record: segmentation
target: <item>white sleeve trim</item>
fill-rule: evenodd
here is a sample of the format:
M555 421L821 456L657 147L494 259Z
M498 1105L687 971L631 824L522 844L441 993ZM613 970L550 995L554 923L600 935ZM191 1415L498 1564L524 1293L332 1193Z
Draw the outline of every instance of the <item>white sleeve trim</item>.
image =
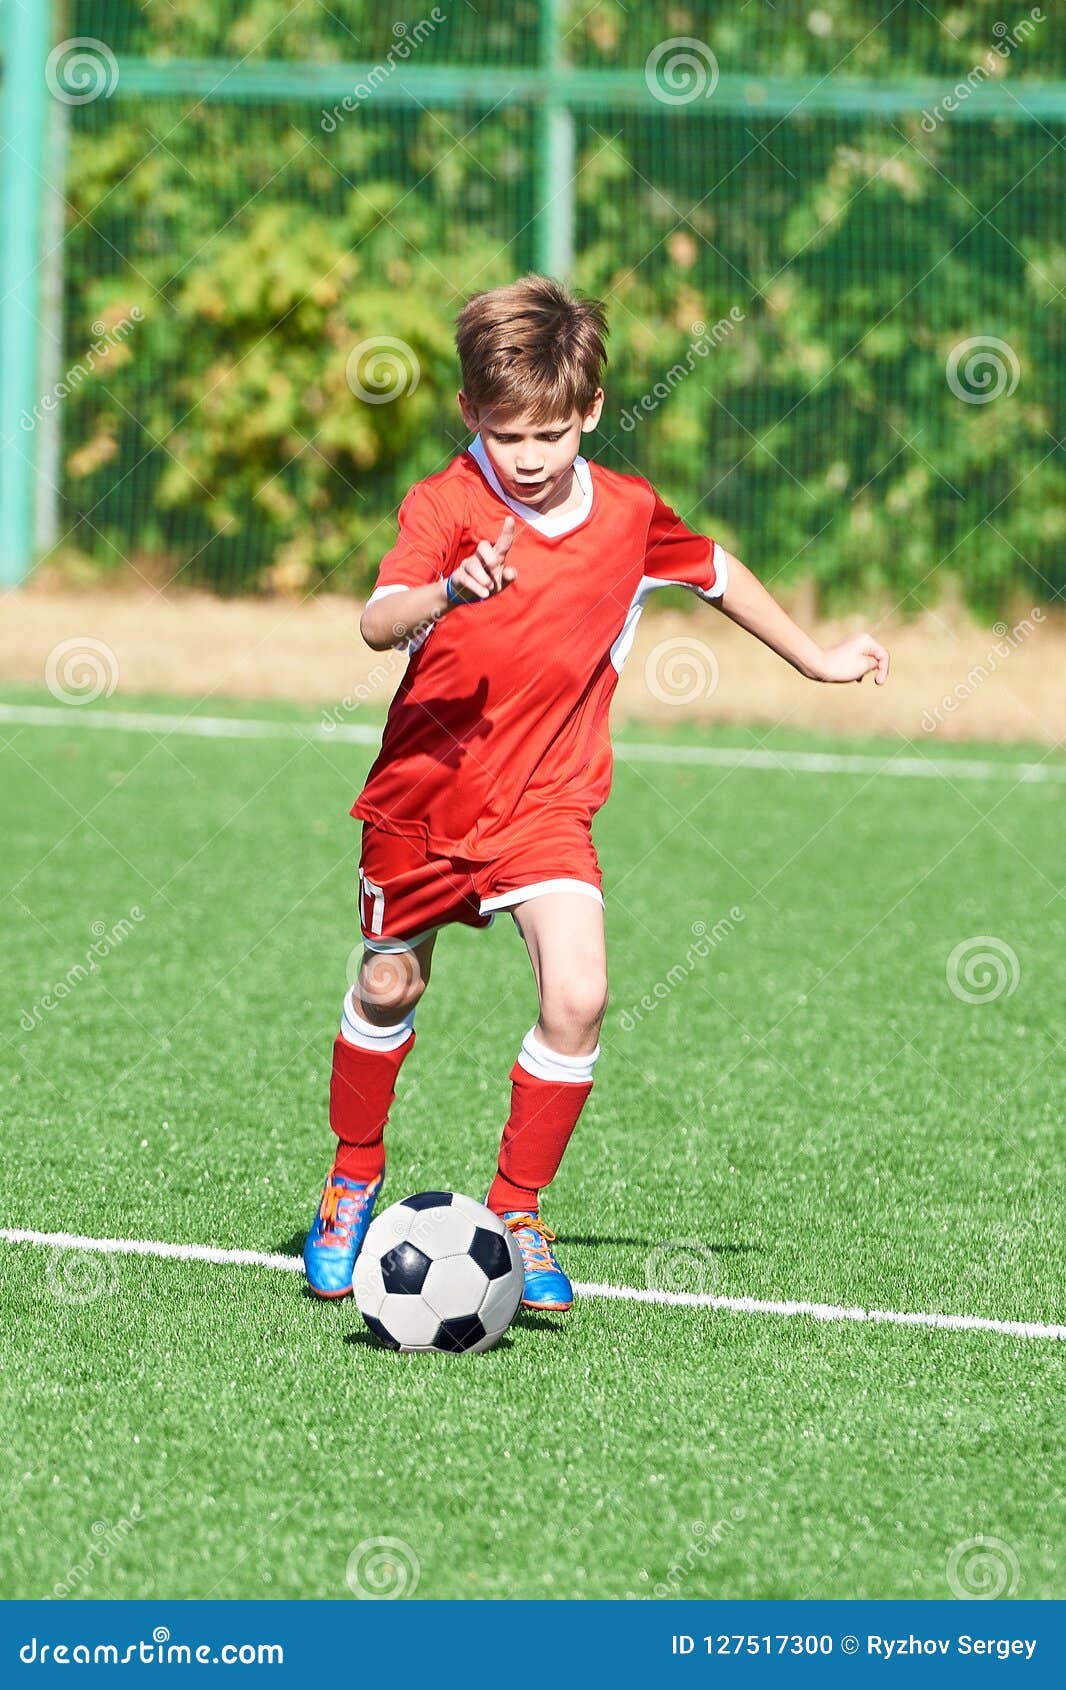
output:
M375 588L367 601L368 606L387 596L403 591L412 590L401 583L380 585Z

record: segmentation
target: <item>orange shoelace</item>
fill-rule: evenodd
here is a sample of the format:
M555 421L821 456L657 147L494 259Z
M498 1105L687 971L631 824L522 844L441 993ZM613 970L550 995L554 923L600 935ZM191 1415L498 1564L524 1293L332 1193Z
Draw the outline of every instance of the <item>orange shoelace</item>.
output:
M504 1222L515 1235L525 1265L547 1269L552 1269L556 1266L549 1247L558 1237L539 1217L528 1214L519 1214ZM517 1234L524 1231L532 1232L539 1242L534 1242L518 1238Z
M365 1193L354 1193L338 1182L332 1182L325 1187L320 1208L320 1215L324 1230L342 1238L350 1229L352 1222L346 1219L340 1211L341 1202L352 1202L359 1208L365 1200Z

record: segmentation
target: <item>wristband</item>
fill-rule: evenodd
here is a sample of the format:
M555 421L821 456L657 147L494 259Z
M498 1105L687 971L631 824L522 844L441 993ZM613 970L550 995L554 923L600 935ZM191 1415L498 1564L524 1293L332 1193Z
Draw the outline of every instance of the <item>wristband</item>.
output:
M446 596L448 605L453 606L460 605L466 602L453 588L452 583L452 577L450 574L446 579Z

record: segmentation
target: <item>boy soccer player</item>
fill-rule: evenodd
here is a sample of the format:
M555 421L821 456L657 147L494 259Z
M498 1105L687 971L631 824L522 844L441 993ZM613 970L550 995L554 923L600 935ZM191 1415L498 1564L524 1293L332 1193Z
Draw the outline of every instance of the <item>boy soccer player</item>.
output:
M509 910L528 948L540 1010L511 1071L511 1103L487 1203L510 1227L523 1257L526 1307L563 1312L573 1295L540 1212L540 1193L552 1181L591 1088L607 991L601 878L589 826L611 787L608 707L644 604L657 587L682 585L741 625L811 679L835 683L888 678L888 653L867 633L822 650L739 561L678 518L644 478L605 469L579 454L581 437L596 427L604 401L606 314L602 303L574 298L550 279L531 276L472 298L458 316L461 418L476 438L448 467L411 487L399 509L399 541L385 557L359 626L372 650L407 644L409 664L391 706L379 755L353 811L363 822L359 902L365 951L358 980L346 997L333 1053L329 1119L339 1145L303 1255L310 1287L323 1298L345 1296L384 1172L383 1135L400 1066L414 1045L414 1010L427 985L437 933L450 922L485 928L499 911Z

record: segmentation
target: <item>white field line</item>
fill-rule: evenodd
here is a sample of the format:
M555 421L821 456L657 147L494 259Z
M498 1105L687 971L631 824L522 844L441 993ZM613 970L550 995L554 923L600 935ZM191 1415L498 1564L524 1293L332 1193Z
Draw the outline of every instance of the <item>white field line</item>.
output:
M979 760L967 758L929 759L925 757L767 750L754 748L689 746L619 741L614 748L617 760L760 769L793 773L877 775L911 778L939 778L1041 783L1066 781L1066 763ZM154 734L213 738L329 741L377 746L381 737L381 725L286 722L282 720L228 717L205 717L24 705L0 703L0 723L36 727L84 728Z
M970 1315L890 1311L802 1301L784 1301L655 1290L598 1283L574 1283L577 1296L677 1307L709 1309L739 1314L804 1315L825 1322L846 1322L928 1327L944 1330L988 1332L1017 1338L1066 1340L1066 1326ZM298 1273L304 1271L301 1258L242 1249L230 1250L210 1246L145 1240L93 1238L66 1233L48 1233L27 1229L2 1228L0 1241L64 1250L148 1256L229 1266L251 1266Z

